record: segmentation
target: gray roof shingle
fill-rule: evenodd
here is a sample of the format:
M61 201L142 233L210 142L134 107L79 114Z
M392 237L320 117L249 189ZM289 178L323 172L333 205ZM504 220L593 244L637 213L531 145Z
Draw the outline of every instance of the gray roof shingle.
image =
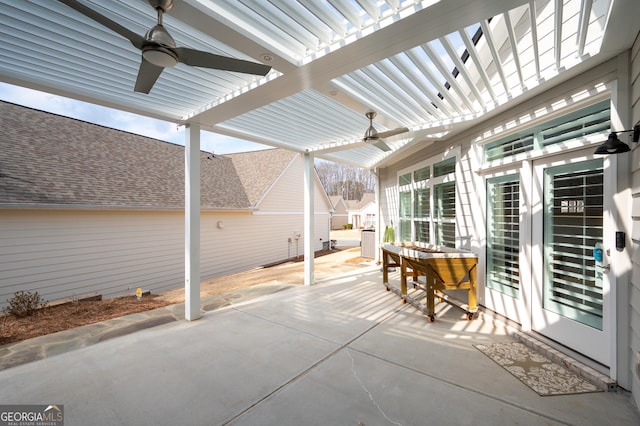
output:
M258 203L267 189L271 187L276 180L291 162L297 154L290 151L279 149L270 149L272 150L255 151L228 155L232 160L239 177L251 204L254 205Z
M170 143L0 101L0 205L50 205L76 207L129 208L180 209L184 208L184 147ZM203 209L251 209L297 154L279 149L211 157L207 152L201 152L201 205Z
M363 193L361 200L345 200L348 210L360 210L364 208L368 205L375 202L375 193Z

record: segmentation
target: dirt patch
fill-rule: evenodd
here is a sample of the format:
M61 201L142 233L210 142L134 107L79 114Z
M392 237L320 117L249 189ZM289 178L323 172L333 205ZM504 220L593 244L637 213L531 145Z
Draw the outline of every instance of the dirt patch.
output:
M0 316L0 345L11 343L103 321L110 319L184 302L184 288L177 288L158 295L143 296L139 301L134 295L98 301L79 301L46 307L37 311L34 315L23 318L18 318L11 315ZM201 282L201 298L229 293L258 284L273 283L300 285L304 284L304 265L301 259L268 267L258 268L248 271ZM365 266L370 259L359 258L360 248L335 252L327 252L317 253L314 269L314 277L318 280Z
M168 305L170 302L161 300L154 296L145 296L139 300L134 296L116 298L97 301L78 301L61 304L40 309L30 316L19 318L12 315L7 315L0 318L1 333L0 338L0 345L11 343L39 336L45 335L134 313L142 312Z

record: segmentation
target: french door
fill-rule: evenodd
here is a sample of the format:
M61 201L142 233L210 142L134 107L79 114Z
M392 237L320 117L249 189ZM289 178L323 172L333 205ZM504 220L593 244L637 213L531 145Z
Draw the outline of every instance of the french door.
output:
M610 367L612 361L613 313L613 274L609 273L613 237L614 233L612 203L614 188L614 172L606 157L593 158L587 155L581 157L575 153L546 160L541 160L533 163L531 198L531 329Z

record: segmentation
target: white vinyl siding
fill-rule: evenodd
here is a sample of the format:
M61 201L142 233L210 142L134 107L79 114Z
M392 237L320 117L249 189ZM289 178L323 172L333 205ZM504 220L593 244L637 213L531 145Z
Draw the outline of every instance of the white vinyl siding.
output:
M38 291L41 296L50 301L88 294L101 294L106 298L132 293L139 287L155 293L184 286L184 213L180 211L141 211L0 209L0 308L6 305L6 301L17 291ZM255 212L217 212L205 210L201 212L201 276L203 280L243 271L303 254L303 228L304 216L301 171L298 167L291 167L284 173L264 199L264 205L274 210ZM317 181L314 196L316 204L314 250L321 250L329 237L329 203ZM295 234L301 235L296 242Z
M298 156L284 171L276 180L264 198L260 201L254 214L256 219L252 222L251 229L252 238L264 240L269 242L263 248L265 256L273 257L275 252L285 255L280 259L288 258L287 253L292 253L291 257L296 256L296 236L299 235L297 243L299 247L298 254L302 256L304 232L304 186L302 177L304 172L304 164L302 156ZM323 242L329 241L330 202L323 189L319 180L314 177L314 250L318 251L323 248ZM293 239L290 243L289 238Z
M47 301L93 293L102 294L106 297L130 292L138 287L158 291L180 286L184 278L184 219L181 213L82 211L50 210L0 210L0 301L3 305L16 291L38 291Z

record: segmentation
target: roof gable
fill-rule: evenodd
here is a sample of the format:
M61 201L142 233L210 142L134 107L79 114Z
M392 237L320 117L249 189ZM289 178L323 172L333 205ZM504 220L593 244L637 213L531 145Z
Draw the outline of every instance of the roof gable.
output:
M253 207L259 202L298 154L291 151L280 149L269 149L264 150L232 154L225 155L233 162L239 179L247 195L249 201Z
M333 196L329 196L330 201L335 211L339 211L341 212L346 211L348 207L345 201L341 195L331 195Z

